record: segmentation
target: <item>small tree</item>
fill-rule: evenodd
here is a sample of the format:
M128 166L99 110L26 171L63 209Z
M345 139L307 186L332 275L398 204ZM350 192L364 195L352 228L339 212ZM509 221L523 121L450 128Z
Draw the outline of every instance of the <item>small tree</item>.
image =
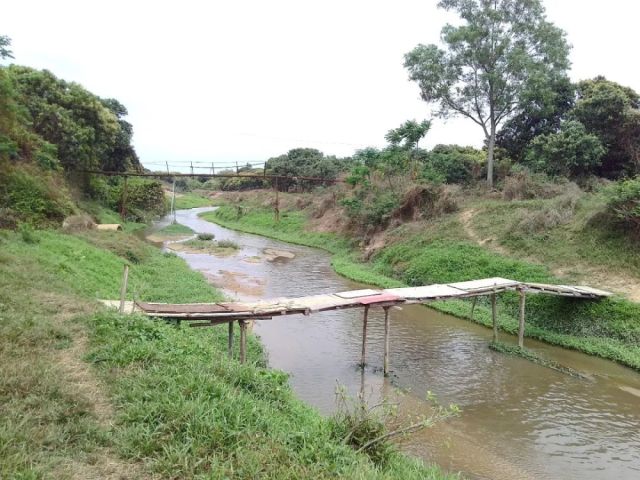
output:
M441 0L438 7L457 12L464 22L459 26L447 25L441 30L444 49L434 45L420 45L405 56L405 66L409 71L411 80L418 82L423 100L440 104L437 115L444 118L454 115L461 115L472 120L482 128L487 144L487 182L493 186L493 162L496 132L499 125L519 110L524 93L533 89L544 90L553 78L566 76L569 49L564 32L546 20L544 8L539 0Z

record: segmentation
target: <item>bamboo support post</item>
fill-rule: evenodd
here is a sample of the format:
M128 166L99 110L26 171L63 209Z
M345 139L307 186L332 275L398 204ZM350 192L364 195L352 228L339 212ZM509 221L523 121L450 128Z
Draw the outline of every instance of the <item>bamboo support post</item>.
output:
M518 345L521 349L524 345L525 319L525 314L526 294L524 289L520 287L519 292L520 296L519 307L519 320L518 341Z
M124 268L122 282L120 294L120 300L119 313L123 314L125 310L125 303L126 295L128 280L129 266L125 263Z
M493 342L497 342L498 340L498 333L497 310L497 298L495 293L494 292L491 296L492 314L493 336Z
M391 307L383 307L385 316L384 323L385 321L384 328L384 363L383 370L384 376L387 376L389 371L389 333L390 329L389 308Z
M233 358L233 321L228 322L228 358L231 359Z
M362 346L361 353L361 359L360 366L364 369L366 362L366 346L367 328L369 305L365 305L364 309L363 320Z
M244 320L239 320L240 332L240 364L244 364L246 360L246 348L247 322Z

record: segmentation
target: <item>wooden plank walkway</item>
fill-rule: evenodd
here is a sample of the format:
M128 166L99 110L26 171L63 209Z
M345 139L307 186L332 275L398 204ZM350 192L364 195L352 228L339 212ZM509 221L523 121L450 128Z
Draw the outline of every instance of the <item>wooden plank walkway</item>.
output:
M520 298L518 343L522 348L524 335L526 294L544 294L590 300L595 300L611 296L609 292L585 286L556 285L525 282L495 277L470 281L402 288L382 289L366 289L308 296L293 298L279 298L248 302L231 302L176 304L150 303L137 301L135 305L140 312L152 317L189 321L193 327L206 327L225 323L229 323L229 354L232 355L233 339L233 322L238 321L240 328L240 360L244 362L246 347L246 329L248 321L297 314L309 315L315 312L353 308L364 308L362 358L360 363L364 366L366 359L366 332L368 312L371 307L382 307L385 313L385 340L384 373L388 373L390 319L389 308L400 305L426 303L434 301L461 298L473 298L472 317L477 297L484 296L491 296L493 327L493 338L497 341L498 329L496 307L496 294L507 291L518 291Z
M140 311L150 316L165 318L192 320L212 320L220 323L241 318L246 320L270 318L277 316L297 314L308 314L322 311L361 307L365 305L376 306L388 306L420 303L457 298L466 298L489 295L513 290L586 299L596 299L610 296L612 293L585 286L573 286L530 283L495 277L472 281L414 287L386 289L367 289L292 298L278 298L253 302L234 302L175 304L135 302Z

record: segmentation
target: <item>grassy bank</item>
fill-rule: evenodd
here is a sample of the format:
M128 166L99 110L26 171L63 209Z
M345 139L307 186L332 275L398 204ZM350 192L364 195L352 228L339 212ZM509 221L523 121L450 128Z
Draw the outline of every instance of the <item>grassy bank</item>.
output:
M299 211L283 212L281 223L275 224L271 211L256 205L238 217L237 209L226 205L202 217L228 227L292 242L325 249L334 254L332 263L337 272L354 280L384 287L448 282L495 276L538 282L564 283L543 266L489 250L469 241L466 237L458 215L447 215L416 229L409 225L402 225L389 234L389 243L365 263L359 262L359 252L354 242L334 234L313 232L310 228L307 214ZM554 344L613 360L640 371L640 305L618 298L614 298L596 302L537 295L528 298L526 335ZM517 332L517 296L507 293L500 296L500 324L502 329L510 333ZM469 318L471 309L468 301L455 300L431 304L434 308L464 318ZM479 302L472 320L485 325L491 324L489 304Z
M165 254L125 232L90 232L74 235L38 230L30 235L0 231L0 360L3 364L0 402L0 478L280 478L446 478L438 470L396 454L385 467L375 467L367 457L356 453L336 438L329 422L294 398L284 374L265 368L259 342L250 337L248 365L226 360L226 328L204 329L177 327L136 316L122 317L101 307L95 298L117 298L123 262L130 263L130 292L140 299L172 302L215 301L221 298L200 273L190 270L178 256Z
M186 192L176 196L174 205L175 209L189 209L194 208L205 207L213 205L212 200L208 197L199 194L194 192Z

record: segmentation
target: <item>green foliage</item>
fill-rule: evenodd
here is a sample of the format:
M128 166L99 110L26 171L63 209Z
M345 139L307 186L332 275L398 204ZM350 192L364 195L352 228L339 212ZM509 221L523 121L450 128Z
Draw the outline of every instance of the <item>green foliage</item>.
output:
M203 241L210 241L214 239L215 237L215 235L211 233L198 233L197 235L197 239Z
M399 127L391 130L385 135L385 139L394 147L399 147L411 151L417 149L420 140L424 137L431 127L431 121L425 120L419 123L415 120L408 120Z
M438 116L461 115L471 119L482 128L488 144L487 163L487 181L493 185L493 154L496 132L499 124L522 108L533 83L541 89L550 84L553 79L566 76L569 49L562 31L546 20L541 0L502 0L494 2L475 0L441 0L438 5L446 10L456 12L463 21L457 26L447 24L442 30L443 49L433 45L420 45L405 55L405 67L409 70L410 78L418 83L424 101L438 103Z
M14 58L13 53L10 49L11 44L11 40L8 36L4 35L0 35L0 60L8 58Z
M574 105L576 93L576 87L567 77L561 76L552 79L541 88L533 80L523 95L521 110L503 125L496 137L496 144L505 150L510 158L518 162L523 162L527 147L532 140L538 136L555 133L559 130L563 120Z
M266 164L267 174L294 177L308 177L332 179L336 178L339 173L348 169L348 163L333 156L326 156L321 152L315 149L309 148L299 148L290 150L287 154L269 159ZM279 179L277 186L281 191L287 191L292 188L304 190L308 190L318 185L318 182L305 181L301 179Z
M640 172L640 115L640 96L632 89L607 80L603 77L596 77L595 79L578 82L578 99L571 113L574 117L584 124L588 132L597 135L600 140L607 150L602 160L601 168L597 171L602 175L611 178L617 178L626 174L633 175Z
M424 165L421 173L421 177L432 182L441 183L456 183L463 184L471 182L476 174L482 166L485 159L485 153L472 147L464 147L456 145L437 145L426 155L423 161Z
M220 178L218 181L219 189L223 191L240 191L256 189L267 188L272 184L270 179L252 177L248 175L263 175L264 171L263 169L244 168L238 173L244 177L240 177ZM223 171L222 173L237 173L234 171Z
M181 224L177 223L171 223L158 231L159 234L170 236L179 236L190 235L194 233L194 232L191 228Z
M216 242L217 246L221 248L228 248L232 249L237 250L241 247L235 242L231 240L227 239L223 239Z
M200 195L196 193L185 193L175 197L174 209L187 209L204 207L211 206L212 202L210 198ZM169 192L169 200L171 194Z
M18 232L23 242L30 244L35 244L39 242L39 239L35 231L31 225L24 223L18 226Z
M568 121L562 124L558 132L538 136L531 141L525 156L525 163L529 165L535 170L542 171L552 175L558 175L571 177L584 176L597 171L606 150L596 135L588 133L583 124L577 121Z
M152 180L133 178L128 180L127 184L126 203L126 217L128 221L139 222L143 223L154 217L161 216L166 213L166 207L164 191L160 182ZM115 186L110 194L111 199L110 206L115 209L121 210L124 191L124 180Z
M627 228L636 234L640 234L640 175L639 177L618 182L606 190L606 195L608 199L608 208Z
M400 197L392 191L371 188L366 190L361 190L356 193L356 196L343 199L339 203L345 207L347 213L354 224L361 228L375 228L387 224L391 217L392 212L399 206Z
M32 223L37 225L54 224L60 224L65 217L73 212L74 207L61 180L49 175L41 173L34 169L20 168L7 168L4 172L3 181L0 187L0 207L7 209L5 215L11 216L19 221Z

